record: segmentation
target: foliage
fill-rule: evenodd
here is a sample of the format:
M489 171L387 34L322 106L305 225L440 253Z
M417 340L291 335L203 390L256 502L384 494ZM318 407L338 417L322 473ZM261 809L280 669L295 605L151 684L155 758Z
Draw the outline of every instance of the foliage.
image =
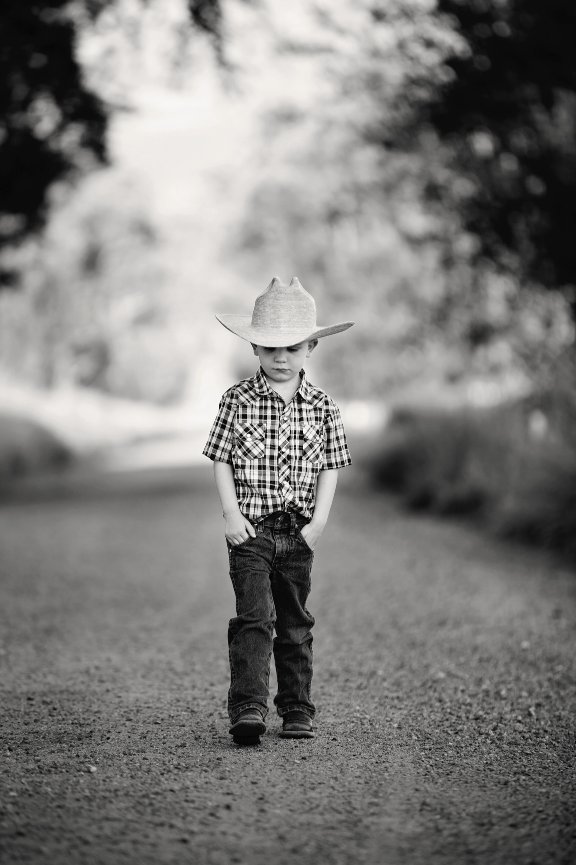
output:
M80 30L111 6L121 4L119 0L4 0L0 14L0 184L3 193L0 202L0 254L44 226L49 206L49 194L55 184L73 180L78 174L107 161L106 133L110 108L88 84L77 58L77 43ZM193 23L220 39L220 0L188 0L188 8ZM0 287L14 283L18 273L6 263L0 270ZM138 0L132 15L136 14L150 0Z
M465 409L442 410L405 407L396 410L379 444L365 462L372 481L378 486L401 494L408 507L450 515L474 515L500 534L559 549L576 557L576 443L573 424L576 408L573 394L544 392L525 399L483 410Z
M34 472L61 469L72 461L72 452L51 430L34 420L2 412L0 416L0 482L15 480Z
M229 271L240 272L233 285L260 285L274 273L299 276L316 297L321 319L354 318L358 324L345 337L324 341L312 360L322 364L326 386L342 395L361 398L406 386L412 379L433 376L451 382L474 375L504 376L513 368L538 369L573 339L566 300L521 281L519 262L499 239L499 255L478 243L492 243L488 223L476 231L474 219L503 212L499 158L486 158L486 141L497 141L491 128L465 135L448 100L468 79L459 70L476 69L468 39L480 12L479 2L465 4L451 15L432 0L360 0L355 4L322 0L304 5L313 17L299 31L257 23L246 63L259 79L256 100L268 93L261 138L261 152L244 164L239 182L248 193L246 211L219 258ZM46 241L47 263L31 252L17 331L39 339L32 379L58 380L65 357L72 358L78 380L124 392L141 388L129 370L131 358L148 370L167 367L156 339L163 327L140 327L132 345L128 330L112 334L110 311L126 301L121 278L137 282L144 306L158 316L165 284L159 276L154 291L137 270L129 275L115 256L125 242L132 262L154 260L155 244L130 209L97 207L93 219L84 214L71 234L76 245L72 256L61 228ZM108 113L130 105L124 82L134 79L134 63L120 67L126 45L146 44L142 17L150 12L153 21L178 5L177 32L162 47L162 62L179 63L177 47L189 20L212 34L221 58L224 5L211 0L179 0L161 5L158 0L74 0L66 5L10 2L22 17L5 16L10 25L29 14L46 37L48 56L54 19L47 13L57 7L73 65L62 73L78 105L97 106L101 124L90 138L81 122L62 115L58 134L48 135L43 146L60 161L57 175L47 174L43 157L37 154L29 174L38 199L24 214L4 214L4 264L8 268L7 246L42 224L50 201L55 202L54 185L72 179L104 157ZM11 53L2 56L8 119L20 71ZM23 100L12 126L36 134L31 103ZM485 1L482 14L502 17L521 0ZM29 93L45 88L45 104L56 104L52 79L43 83L41 68ZM28 73L38 61L30 61L36 30L18 56ZM491 44L504 39L495 17L491 38L484 27L474 36ZM12 366L10 326L4 326L0 351ZM158 399L178 391L179 372L174 371L173 386L150 387ZM216 191L214 226L230 202L225 193ZM275 33L276 45L261 55L260 37ZM22 182L11 157L0 163ZM12 315L17 303L0 303L3 315ZM508 105L506 115L513 129L517 110ZM254 4L255 17L276 4ZM467 102L462 94L458 117L466 118ZM94 36L93 54L86 50L88 32ZM65 247L62 256L54 244L56 235ZM247 42L245 32L237 47L239 56ZM19 45L20 34L14 31L11 44ZM494 71L494 95L501 81ZM22 352L22 365L34 353ZM38 356L46 360L40 373Z
M433 128L443 146L444 171L434 161L425 192L430 202L460 215L464 229L475 238L473 262L489 261L502 271L515 273L523 284L537 284L565 292L576 319L576 249L573 239L576 216L576 65L574 46L576 34L576 9L570 0L553 0L547 4L532 0L438 0L436 16L457 35L442 61L443 75L428 76L426 70L412 69L406 81L404 104L409 103L394 131L379 136L384 147L422 147ZM378 27L386 24L391 14L381 2Z
M66 0L52 0L48 3L6 0L2 10L0 64L0 115L3 119L0 143L0 184L2 191L0 222L0 247L14 244L43 224L46 213L48 191L54 183L74 173L83 163L102 162L106 155L104 136L106 125L105 109L98 97L84 88L80 69L74 54L75 31Z
M186 383L186 359L171 335L172 323L164 310L163 293L167 286L161 260L161 246L155 224L146 216L146 205L137 189L112 175L93 176L74 197L54 211L41 245L30 245L21 264L23 275L20 291L0 294L0 364L19 378L46 388L64 384L88 387L116 395L165 404L179 397Z
M362 397L401 388L416 377L426 378L430 372L447 381L478 375L504 378L513 370L531 374L572 340L568 304L562 297L546 296L538 287L521 284L514 274L499 273L494 263L479 259L477 242L460 216L460 203L469 184L449 161L449 151L416 112L453 79L448 60L466 50L464 41L430 3L419 0L395 0L381 4L361 3L345 13L329 4L323 5L320 34L287 47L297 62L312 55L324 78L305 111L286 95L269 113L263 131L262 161L237 244L250 277L255 282L259 273L298 266L299 275L315 296L323 316L355 318L359 325L347 334L345 353L332 342L323 346L316 359L326 357L325 382L342 393ZM443 201L430 202L431 189L442 189ZM310 92L315 93L315 78L310 76Z

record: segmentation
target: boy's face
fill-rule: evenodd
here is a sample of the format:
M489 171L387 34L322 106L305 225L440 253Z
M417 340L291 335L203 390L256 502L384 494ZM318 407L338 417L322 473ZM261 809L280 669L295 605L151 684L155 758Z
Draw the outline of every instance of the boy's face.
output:
M310 356L317 344L317 339L286 347L268 347L253 345L254 354L259 357L261 366L267 378L276 383L289 383L298 376L306 358Z

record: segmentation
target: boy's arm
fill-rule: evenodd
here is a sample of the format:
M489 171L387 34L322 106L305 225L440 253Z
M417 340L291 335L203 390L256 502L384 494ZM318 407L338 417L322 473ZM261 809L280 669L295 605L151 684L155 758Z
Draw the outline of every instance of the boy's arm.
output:
M320 471L317 479L316 498L314 513L310 523L304 526L301 533L307 543L313 550L324 529L328 519L336 488L338 476L338 469L326 469Z
M220 499L225 520L225 537L234 546L246 541L249 536L255 537L256 533L252 525L241 512L238 503L234 482L233 469L231 464L214 460L214 475L218 494Z

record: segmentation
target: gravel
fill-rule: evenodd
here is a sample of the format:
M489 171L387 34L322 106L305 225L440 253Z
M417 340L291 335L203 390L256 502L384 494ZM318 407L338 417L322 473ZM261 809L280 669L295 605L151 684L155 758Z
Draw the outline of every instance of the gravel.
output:
M2 771L0 781L0 861L60 865L158 865L163 863L304 865L466 863L545 865L576 862L576 792L574 724L576 701L576 577L563 563L547 554L498 542L462 525L400 513L391 499L369 492L344 473L331 520L317 551L310 608L316 618L314 697L318 707L315 740L280 740L280 722L271 711L261 746L242 749L231 742L225 708L228 671L225 629L234 609L218 506L209 471L202 469L118 475L112 480L59 487L55 496L33 490L3 502L0 508L0 607L2 682Z

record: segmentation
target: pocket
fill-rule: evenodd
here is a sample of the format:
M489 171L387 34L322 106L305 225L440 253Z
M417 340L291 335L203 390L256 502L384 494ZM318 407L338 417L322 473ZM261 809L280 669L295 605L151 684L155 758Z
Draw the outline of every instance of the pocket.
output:
M229 550L235 550L246 545L251 541L256 539L250 535L244 540L237 544L233 544L226 539L226 542Z
M298 539L309 552L312 553L314 552L313 548L309 546L309 545L302 534L301 531L298 531L297 536Z
M259 424L245 423L236 425L235 434L235 447L237 457L244 460L254 460L264 458L266 449L265 442L265 430L263 426Z
M303 424L302 431L302 458L308 462L315 463L319 463L323 455L324 443L323 432L322 427L311 423Z
M296 532L296 540L300 542L308 551L308 552L313 553L314 551L302 533L302 529L305 527L306 523Z

